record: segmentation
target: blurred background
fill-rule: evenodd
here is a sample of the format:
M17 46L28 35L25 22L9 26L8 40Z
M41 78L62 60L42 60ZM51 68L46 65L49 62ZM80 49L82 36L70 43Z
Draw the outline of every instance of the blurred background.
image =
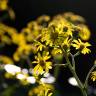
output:
M92 51L91 54L85 55L81 55L78 57L76 57L76 61L77 65L76 64L77 72L77 73L80 79L84 82L84 80L89 70L92 66L94 64L94 60L96 59L96 24L96 0L9 0L9 5L11 6L14 11L16 15L16 19L14 21L10 21L10 19L5 20L4 23L10 26L12 26L18 29L19 32L23 27L26 27L27 23L30 21L34 20L40 16L43 15L55 16L55 15L66 12L74 12L74 13L84 17L86 21L86 23L91 31L91 37L89 41L92 45L91 50ZM58 89L57 95L55 96L82 96L80 91L79 90L76 86L72 86L72 85L68 83L68 79L73 76L69 73L71 72L67 70L69 69L65 69L61 67L60 70L61 70L58 77L56 85L56 89ZM27 91L26 88L22 87L18 88L13 96L28 96L26 95ZM96 82L94 82L94 83L90 81L89 84L90 84L89 91L90 96L96 96ZM6 53L6 50L10 49L10 47L8 47L1 50L0 54L6 54L10 55L11 54L10 52ZM13 81L9 81L7 82L11 85ZM1 87L0 90L1 91L2 91ZM12 50L15 48L11 49Z

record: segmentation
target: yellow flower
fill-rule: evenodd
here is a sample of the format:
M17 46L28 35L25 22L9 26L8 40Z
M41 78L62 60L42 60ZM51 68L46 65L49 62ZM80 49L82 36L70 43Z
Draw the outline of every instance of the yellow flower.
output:
M78 25L80 26L80 30L79 35L82 40L89 40L91 33L89 29L86 25L82 24Z
M15 19L15 13L14 13L13 9L9 8L8 7L8 12L11 19Z
M42 51L44 47L45 49L46 46L42 44L42 43L35 40L34 41L34 46L36 47L36 51Z
M2 23L0 23L0 30L2 30L6 32L10 35L12 35L18 32L17 31L15 28L14 28L6 25Z
M8 36L4 35L1 35L0 42L0 43L4 44L2 43L7 44L11 44L11 40Z
M46 45L53 46L57 46L62 45L66 37L72 37L73 26L74 28L73 23L72 25L69 21L68 23L67 21L62 19L62 21L60 20L61 21L53 20L51 23L50 22L48 27L43 29L42 32L41 36L42 36L41 40L43 43L44 41Z
M96 71L93 71L91 75L91 78L94 82L96 79Z
M42 55L41 55L39 52L37 56L35 56L36 61L31 62L33 63L37 63L36 67L35 65L33 72L35 72L33 73L37 75L42 74L45 72L49 72L49 69L52 69L52 62L46 60L50 59L49 52L45 52L45 50Z
M48 29L47 28L43 28L45 29L42 29L42 36L41 40L43 43L44 41L46 45L48 45L52 46L53 44L51 39L50 41L50 33ZM53 39L54 39L54 38L53 37Z
M34 88L29 91L29 96L35 96L33 95L40 96L52 96L54 88L52 85L48 84L40 84L40 85Z
M63 40L62 46L66 52L69 52L70 50L70 48L72 40L68 38L65 38L64 42Z
M50 22L50 17L46 15L42 15L44 16L39 16L41 17L37 18L36 22L37 20L37 22L40 26L41 27L47 27L48 25L49 20Z
M42 36L41 40L43 43L44 41L46 45L53 46L57 46L61 44L61 42L62 42L64 41L60 39L63 39L64 33L59 34L59 32L55 31L54 26L49 26L51 27L46 28L45 27L42 31L41 37Z
M59 48L54 48L51 53L54 57L56 54L62 54L62 50Z
M2 23L0 23L0 42L6 44L4 43L9 44L13 43L12 42L12 39L13 35L17 33L17 30L14 28L8 26Z
M7 10L8 6L7 7L8 0L0 0L0 11L5 10Z
M91 45L91 44L87 42L86 43L82 42L79 38L78 40L73 40L72 46L81 51L82 54L85 54L91 52L91 50L86 47L92 46Z
M13 60L9 57L2 55L0 57L0 63L3 64L14 64Z
M13 55L13 57L15 61L19 61L21 59L19 58L24 58L25 55L25 57L28 56L32 51L33 50L34 50L32 45L31 44L27 44L25 43L21 45L17 48L17 49Z
M55 20L53 22L49 23L49 26L48 26L50 30L51 28L50 32L52 30L53 31L60 34L61 32L62 34L63 30L64 22L62 21L61 23L59 20L59 22Z
M37 31L41 28L40 27L36 21L31 21L27 24L27 28L28 28L33 31Z
M25 37L22 35L24 34L18 33L14 34L13 33L12 39L13 43L17 44L18 45L22 45L26 43Z
M49 26L50 27L54 27L54 31L59 33L60 35L62 32L68 36L72 36L73 26L73 24L69 22L63 18L64 19L58 20L60 21L56 20L52 20L54 21L50 23Z
M32 21L28 23L26 28L23 28L21 31L21 32L24 36L28 42L31 42L39 36L37 35L40 35L41 28L40 27L37 23L36 21Z
M72 32L74 27L73 24L67 21L65 22L64 23L63 28L63 32L68 36L72 36Z
M31 29L27 28L23 28L21 31L22 35L25 37L26 41L30 42L33 41L33 35L31 31Z
M0 0L0 11L4 11L7 10L9 15L11 18L12 19L16 18L15 17L15 14L13 10L8 6L8 1L10 0Z
M69 21L75 24L84 23L85 23L85 19L82 17L78 15L71 12L67 12L63 14L64 18L65 18Z

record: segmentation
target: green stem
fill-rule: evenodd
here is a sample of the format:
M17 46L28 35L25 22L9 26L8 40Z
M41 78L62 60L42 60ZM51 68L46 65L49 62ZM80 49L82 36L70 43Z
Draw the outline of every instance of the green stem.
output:
M66 67L66 64L54 64L54 66L62 66Z
M32 64L29 57L27 55L26 60L30 68L33 68Z
M60 66L55 66L54 75L54 76L57 80L58 77Z
M75 71L75 64L74 55L70 54L72 59L72 64Z
M88 73L86 77L84 85L85 85L86 89L88 88L88 80L90 76L90 75L96 66L96 64L94 64Z
M78 86L80 89L83 95L83 96L87 96L86 90L85 90L83 85L79 78L78 77L75 70L72 66L70 61L69 60L68 56L66 54L65 58L68 64L68 67L75 78L78 84Z
M74 57L78 56L80 54L79 50L75 55L74 53Z
M68 55L62 47L61 48L62 50L67 63L68 67L72 74L75 78L78 84L78 88L79 87L81 91L83 96L87 96L87 94L86 90L84 86L77 75L75 69L74 68L75 65L76 64L71 64L71 63L68 57ZM74 58L74 57L75 56L71 57ZM72 63L74 63L73 61ZM73 67L72 65L73 65L74 65Z

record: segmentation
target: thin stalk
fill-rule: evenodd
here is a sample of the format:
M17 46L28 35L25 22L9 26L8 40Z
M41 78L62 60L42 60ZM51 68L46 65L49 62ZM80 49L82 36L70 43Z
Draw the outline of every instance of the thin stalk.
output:
M56 79L57 80L60 68L60 66L55 66L54 72L54 76Z
M80 89L83 95L83 96L87 96L86 89L85 91L84 86L78 77L76 73L76 72L72 66L70 61L69 60L68 56L65 57L65 58L68 64L68 67L75 78L78 84L78 86Z
M70 54L72 59L72 65L75 71L75 64L74 55Z
M79 87L81 91L83 96L87 96L87 93L84 87L84 86L77 75L75 70L73 66L71 66L75 64L71 64L70 59L69 61L68 55L62 47L61 47L65 58L68 65L68 67L72 74L75 78L78 84L78 88ZM74 63L73 61L72 63Z
M90 75L96 66L96 64L94 64L88 73L86 77L85 82L84 84L87 89L88 87L88 80L90 76Z
M54 64L54 66L62 66L66 67L66 64Z
M32 64L29 57L27 55L26 60L30 68L33 68Z
M80 54L79 50L75 55L74 53L74 57L78 56Z

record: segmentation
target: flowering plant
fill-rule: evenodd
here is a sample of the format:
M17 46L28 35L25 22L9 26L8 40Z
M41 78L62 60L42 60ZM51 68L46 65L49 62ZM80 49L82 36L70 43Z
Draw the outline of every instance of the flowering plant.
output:
M12 56L6 56L3 54L0 55L0 64L1 69L5 69L4 76L5 78L10 79L18 79L23 86L24 84L24 86L36 83L35 87L30 88L30 90L28 94L30 96L53 96L54 94L55 87L54 87L54 81L55 83L57 78L58 68L61 66L67 67L71 72L76 81L78 86L82 92L82 96L87 96L88 94L88 79L91 78L94 82L96 79L96 71L92 71L95 69L96 65L95 63L93 66L86 77L85 82L81 82L81 81L77 75L75 57L79 56L80 54L87 55L85 54L90 54L91 50L90 49L91 45L88 41L90 37L91 33L85 22L84 18L80 16L70 12L65 13L57 15L52 18L50 16L44 15L38 18L34 21L32 21L28 23L26 28L23 28L19 33L16 28L11 27L3 23L3 17L0 17L0 46L1 50L7 46L14 46L15 50L12 54ZM0 12L6 10L8 11L9 15L12 19L15 19L15 15L12 9L8 7L8 0L1 0L0 3ZM54 73L54 77L50 75L50 71L54 68L54 70L56 70ZM56 58L57 60L60 55L64 62L60 62L56 61ZM7 94L7 92L12 93L12 91L3 91L6 92L2 94ZM23 66L27 65L27 67ZM8 95L4 95L2 96L6 96ZM49 84L52 83L53 83L53 84ZM18 86L13 86L16 87Z

